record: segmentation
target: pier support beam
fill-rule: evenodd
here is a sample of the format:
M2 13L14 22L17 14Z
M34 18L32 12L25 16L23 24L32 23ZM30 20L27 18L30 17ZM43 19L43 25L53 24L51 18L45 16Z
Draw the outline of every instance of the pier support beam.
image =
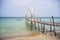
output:
M50 23L50 33L53 33L52 32L52 27ZM50 22L51 24L51 20L50 18ZM50 34L50 35L51 35L52 34Z
M31 13L31 31L32 29L32 17L33 17Z
M52 18L54 29L53 31L55 36L56 36L55 26L54 21L53 15Z
M38 18L37 17L38 24L37 22L38 29L37 27L38 31L40 31L39 22Z
M40 28L41 32L43 31L42 27L43 28L41 23L40 24L41 30ZM40 22L41 22L41 18L40 17Z
M43 29L42 33L46 32L45 31L45 24L43 24L43 26L42 31Z
M36 22L35 22L34 22L34 26L35 24L34 29L36 30L37 29L36 26ZM35 21L35 19L34 17L34 21Z
M35 31L37 29L36 26L36 22L34 22L35 27Z
M50 23L50 32L52 32L52 27ZM50 18L50 22L51 24L51 20Z
M32 20L31 22L31 31L32 29Z

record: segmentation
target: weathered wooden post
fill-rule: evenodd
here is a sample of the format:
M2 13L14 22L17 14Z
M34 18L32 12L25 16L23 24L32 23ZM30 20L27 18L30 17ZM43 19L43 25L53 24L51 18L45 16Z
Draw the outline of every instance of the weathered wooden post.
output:
M52 27L50 23L50 34L52 31ZM51 24L51 20L50 18L50 22Z
M40 19L41 28L41 32L42 32L42 28L41 17Z
M55 36L56 36L55 26L54 21L53 15L52 18L54 29L53 31Z
M38 31L40 31L39 22L39 20L37 18L38 24Z
M33 26L32 20L32 16L33 17L31 13L31 21L30 19L31 23L31 31Z
M32 29L32 20L31 22L31 31Z
M36 22L34 18L34 21L35 29L36 31Z
M39 31L41 31L41 23L40 25L41 20L40 18L39 23Z
M42 33L44 33L45 29L45 24L43 24L43 29Z

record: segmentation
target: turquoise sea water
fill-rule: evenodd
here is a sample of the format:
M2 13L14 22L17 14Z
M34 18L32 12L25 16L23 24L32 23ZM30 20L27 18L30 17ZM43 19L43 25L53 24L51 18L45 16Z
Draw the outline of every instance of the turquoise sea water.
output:
M22 20L18 20L17 18L0 18L0 37L8 37L13 36L17 36L21 35L19 36L28 34L28 31L25 24L25 19L23 18L20 19Z
M11 17L2 18L4 17L0 18L0 36L1 38L4 37L2 38L6 37L15 36L28 35L29 33L29 32L25 24L25 18L21 18L21 20L17 20L19 19L13 17L9 18ZM50 18L42 18L42 21L49 22L50 22ZM53 21L58 22L60 23L60 18L54 18L56 19ZM49 26L46 25L46 29L49 30ZM60 29L60 27L56 27L56 29ZM40 19L39 17L38 19Z

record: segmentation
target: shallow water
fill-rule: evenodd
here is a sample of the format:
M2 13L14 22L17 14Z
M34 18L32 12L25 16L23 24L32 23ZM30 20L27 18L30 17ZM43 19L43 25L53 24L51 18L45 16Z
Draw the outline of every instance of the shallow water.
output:
M16 18L0 18L0 37L8 37L13 36L17 36L21 35L19 36L24 35L28 35L28 31L29 32L25 24L25 22L24 18L21 18L21 20L19 20Z
M21 20L19 20L16 18L10 17L12 18L0 18L0 36L1 38L13 36L19 36L26 35L30 35L30 32L27 27L25 23L25 18L21 18ZM42 18L42 21L49 22L50 22L50 18L44 18L46 19ZM56 21L54 22L59 22L60 24L60 18L58 18L54 20ZM51 30L48 28L50 27L46 25L46 30ZM60 27L56 27L56 29L60 29ZM39 19L40 19L40 18L39 17Z

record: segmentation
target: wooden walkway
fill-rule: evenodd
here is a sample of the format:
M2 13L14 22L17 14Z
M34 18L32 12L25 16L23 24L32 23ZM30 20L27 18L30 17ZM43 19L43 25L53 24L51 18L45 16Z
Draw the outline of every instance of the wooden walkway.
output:
M34 27L35 27L35 31L38 28L38 31L40 31L40 29L42 30L42 33L45 33L45 25L49 25L48 27L50 28L50 31L49 32L52 33L53 32L53 35L55 35L56 36L57 35L57 32L56 32L56 27L60 27L60 23L56 23L56 22L54 22L54 17L52 16L50 22L41 21L41 18L40 21L36 20L31 17L31 18L26 18L26 24L31 26L31 31L33 29L33 25L35 25ZM38 26L36 25L37 22ZM38 25L41 24L41 26ZM52 29L52 26L53 26L53 29ZM29 22L31 22L29 23ZM34 23L34 24L33 24ZM43 25L43 26L42 26ZM36 26L37 26L37 27ZM41 28L40 28L41 27ZM60 30L59 31L60 31Z

